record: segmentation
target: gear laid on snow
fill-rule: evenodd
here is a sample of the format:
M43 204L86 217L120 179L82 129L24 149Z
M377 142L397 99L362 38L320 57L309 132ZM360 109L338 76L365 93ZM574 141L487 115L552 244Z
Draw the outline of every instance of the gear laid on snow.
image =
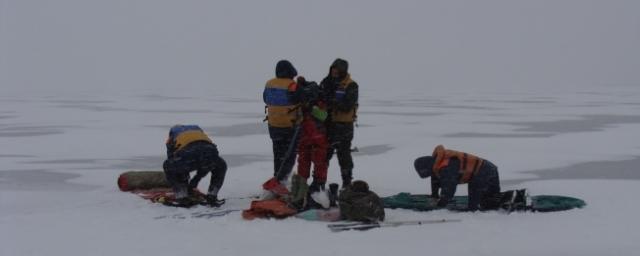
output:
M500 202L500 207L494 210L519 211L550 212L557 211L561 211L584 207L586 204L583 200L571 197L556 195L538 195L530 197L526 195L526 190L511 190L500 193L496 198ZM382 198L384 202L384 207L394 209L398 208L403 209L409 209L419 211L429 211L443 208L437 206L437 199L430 195L419 195L407 193L400 193L396 195ZM468 204L469 197L465 196L454 196L448 203L446 208L453 211L469 211Z
M196 188L187 188L184 186L179 187L181 191L177 191L170 187L165 178L165 173L161 171L129 171L122 174L118 177L118 184L121 190L130 192L150 201L156 203L160 203L167 206L189 208L198 205L202 205L216 208L221 206L225 203L225 199L220 199L214 194L204 194Z
M271 200L252 201L251 204L250 209L242 211L243 218L247 220L252 220L256 218L284 218L295 215L298 211L288 206L287 202L281 199L273 199Z
M281 196L288 195L289 191L284 184L275 177L273 177L267 181L262 185L263 189L272 192L277 195Z
M309 189L306 179L296 174L294 174L291 179L292 183L291 190L289 198L289 204L294 208L298 210L303 210L307 208Z
M121 174L118 178L117 183L120 190L123 191L146 190L160 188L169 188L171 187L165 176L164 172L154 171L129 171Z
M296 218L312 221L320 221L333 222L343 220L340 213L340 209L336 207L332 207L328 209L310 209L296 214Z
M383 206L383 201L374 192L370 191L367 183L363 181L354 181L351 185L341 191L338 198L338 204L343 218L347 220L373 222L383 221L385 217L385 214Z
M407 221L378 222L371 223L369 222L356 222L331 224L327 224L329 229L334 232L338 232L352 230L364 231L376 228L389 227L393 227L409 225L417 225L436 224L443 223L460 222L463 220L457 219L439 219L434 220L429 220Z

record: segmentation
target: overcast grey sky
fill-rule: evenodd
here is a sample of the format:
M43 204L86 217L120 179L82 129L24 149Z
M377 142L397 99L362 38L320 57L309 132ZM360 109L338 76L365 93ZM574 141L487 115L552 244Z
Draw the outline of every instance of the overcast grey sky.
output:
M79 90L96 92L116 90L168 93L178 88L189 93L224 91L231 94L256 92L273 73L275 62L282 57L291 60L300 73L312 80L321 80L333 58L342 57L350 61L352 74L360 84L374 90L406 88L410 90L448 88L506 88L510 89L624 85L640 87L640 1L594 0L481 1L477 0L409 1L216 1L199 0L0 0L0 87L8 92L26 93Z

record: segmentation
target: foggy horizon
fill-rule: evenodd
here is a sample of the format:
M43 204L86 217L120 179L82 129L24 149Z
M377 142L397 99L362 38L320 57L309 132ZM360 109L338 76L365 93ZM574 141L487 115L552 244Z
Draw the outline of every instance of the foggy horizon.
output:
M62 92L157 91L167 94L175 90L193 94L222 92L234 95L260 92L265 81L273 76L275 63L280 59L289 59L303 76L319 82L326 74L330 63L337 57L348 59L354 79L366 90L405 89L409 91L422 90L470 89L475 90L502 88L516 91L535 88L576 89L592 86L640 86L640 1L630 1L333 1L311 2L287 1L112 1L22 1L0 0L0 82L3 92L25 95L41 92Z

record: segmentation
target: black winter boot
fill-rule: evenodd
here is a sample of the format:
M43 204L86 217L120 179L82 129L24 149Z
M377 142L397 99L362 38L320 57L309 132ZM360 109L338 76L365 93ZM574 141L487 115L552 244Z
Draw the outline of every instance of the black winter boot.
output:
M318 182L314 180L309 187L309 192L310 194L313 193L323 190L325 190L325 183L323 182Z
M527 204L526 199L527 195L526 194L526 189L522 189L520 190L516 190L515 192L515 196L513 201L513 205L512 209L518 211L522 211L526 210L527 207L526 202Z
M341 170L342 182L342 189L344 189L349 186L351 185L352 177L352 170Z
M218 199L217 195L207 194L205 197L206 201L208 206L217 208L218 207L222 206L225 202L225 201L223 198L222 200Z
M338 196L338 192L339 186L337 183L333 183L329 184L329 191L330 207L336 207L337 205L336 201L337 201Z

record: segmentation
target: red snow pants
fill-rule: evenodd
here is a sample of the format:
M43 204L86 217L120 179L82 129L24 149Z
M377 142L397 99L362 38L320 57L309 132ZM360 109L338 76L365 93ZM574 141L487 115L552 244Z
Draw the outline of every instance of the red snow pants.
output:
M302 123L302 132L298 146L298 175L302 176L303 178L308 179L310 175L311 164L313 163L314 167L313 176L315 182L325 183L327 179L327 174L328 164L327 159L328 141L325 129L312 118L314 117L306 116Z

